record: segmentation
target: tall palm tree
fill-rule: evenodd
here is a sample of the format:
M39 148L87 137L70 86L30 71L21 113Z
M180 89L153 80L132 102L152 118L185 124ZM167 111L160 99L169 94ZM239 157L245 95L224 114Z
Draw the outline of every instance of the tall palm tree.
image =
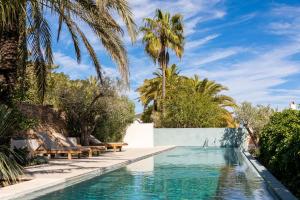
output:
M136 33L136 28L127 0L111 0L107 1L101 0L65 0L61 1L53 0L16 0L12 1L6 0L0 0L0 44L0 94L2 102L9 102L12 96L16 83L17 77L21 77L28 59L34 64L39 90L40 97L44 98L46 87L47 66L53 64L51 27L48 22L47 16L58 16L58 21L57 40L59 40L61 32L65 26L72 39L77 61L80 62L81 56L80 42L82 42L92 60L99 78L101 79L101 66L96 54L91 44L79 24L81 22L88 26L95 34L113 59L118 65L119 71L126 82L128 82L128 63L127 54L120 36L124 35L121 27L114 18L111 11L116 11L123 20L131 37L132 41L135 41Z
M159 9L157 9L154 19L148 18L144 18L145 24L141 29L143 33L143 43L145 43L145 50L148 55L152 58L155 63L158 62L160 66L162 73L162 99L164 99L166 95L166 76L165 72L169 62L169 50L173 50L178 57L181 58L184 50L183 22L183 18L180 14L176 14L172 16L167 12L163 12Z

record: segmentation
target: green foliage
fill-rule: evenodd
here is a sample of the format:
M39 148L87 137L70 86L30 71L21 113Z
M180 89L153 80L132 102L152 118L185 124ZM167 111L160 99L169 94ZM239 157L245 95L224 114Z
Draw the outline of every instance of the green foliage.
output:
M259 158L265 166L289 188L295 194L300 198L300 187L299 189L300 181L300 111L294 110L285 110L282 112L277 112L270 118L270 122L264 127L260 137L260 154Z
M55 85L50 95L53 102L66 113L66 117L69 134L71 136L81 137L81 143L87 143L86 139L88 138L90 134L93 134L103 141L118 141L122 140L125 129L129 123L133 122L134 116L134 105L125 97L120 96L118 93L118 89L119 83L107 78L105 79L103 84L100 84L98 80L92 77L87 80L70 80L63 77L64 81L52 81ZM53 73L52 76L56 79L56 74L62 79L62 74Z
M184 42L183 29L183 18L180 14L176 14L171 16L169 12L164 12L157 8L154 18L144 18L145 25L140 29L144 33L142 42L146 44L145 49L146 53L156 62L157 61L162 65L163 62L166 68L167 64L168 66L169 56L168 49L173 50L177 56L181 58L183 51Z
M225 126L222 117L222 113L219 106L215 103L211 101L210 97L207 96L200 93L195 92L191 89L187 88L176 88L173 90L169 90L167 98L164 104L165 106L165 115L161 117L161 121L160 123L162 127L173 128L185 128L208 127L220 127Z
M142 122L147 123L152 123L153 121L152 117L151 117L153 109L153 105L147 107L146 108L143 112L141 116L141 118Z
M156 111L160 111L162 106L162 80L163 78L162 71L161 69L153 74L155 77L151 79L145 79L143 85L140 86L137 90L140 94L139 100L146 108L153 104L153 110ZM166 69L165 74L167 83L166 87L168 91L171 87L177 86L176 85L176 82L185 77L179 76L179 71L177 66L176 65L172 65L172 66Z
M122 20L132 41L135 42L137 31L130 8L126 0L110 1L78 1L66 0L62 1L52 0L43 1L37 0L20 0L14 1L0 0L0 8L1 12L0 21L0 31L0 36L1 40L13 41L14 45L8 46L3 46L19 52L7 53L0 56L0 68L3 64L4 69L15 69L5 75L6 70L0 71L0 75L4 75L11 76L6 78L11 88L15 87L15 81L11 83L11 80L15 80L15 76L18 75L21 85L23 85L24 70L26 66L26 62L29 58L34 66L34 74L38 87L39 96L43 101L47 85L48 66L53 64L52 39L53 28L48 22L49 12L57 16L58 20L57 33L57 39L59 42L61 31L67 32L71 35L73 47L76 54L77 61L80 62L82 55L82 47L85 47L87 54L91 59L100 78L102 77L102 71L101 66L94 49L92 45L82 29L82 24L91 29L111 57L116 63L121 74L125 81L128 82L128 62L127 53L121 38L124 33L123 27L118 23L120 18ZM9 62L1 62L6 60L12 60ZM1 86L7 84L2 81ZM13 72L18 71L17 75Z
M140 29L143 34L143 38L142 40L145 45L145 51L156 64L158 62L162 71L162 100L164 100L166 95L166 71L169 64L170 54L169 56L169 51L173 51L177 57L181 58L184 51L184 40L183 19L182 15L178 14L174 14L173 16L168 12L164 12L157 8L154 18L145 18L144 21L145 22L144 26ZM164 112L163 108L161 112Z
M132 103L126 98L119 95L119 91L123 85L120 81L111 80L110 78L104 78L102 85L95 76L85 80L71 80L66 74L53 72L48 76L47 81L48 88L45 94L44 103L49 104L64 111L66 114L66 119L69 136L81 137L81 142L86 138L85 134L94 134L100 137L104 141L121 140L125 131L126 126L133 121L134 115L134 108ZM37 86L33 79L28 79L28 89L25 95L28 102L35 104L39 103L38 91Z
M10 149L8 145L7 140L9 141L10 135L12 132L17 122L15 118L14 114L12 110L3 105L0 105L0 183L3 184L9 184L13 183L17 181L20 174L21 176L22 172L22 168L17 162L14 158L18 158L18 156L14 151L10 150Z
M236 120L243 125L248 127L253 130L254 137L258 139L263 128L269 121L271 116L274 114L275 110L268 106L259 105L255 106L248 102L243 102L238 106L236 107L234 112Z
M96 137L100 139L100 141L107 142L113 142L122 140L128 124L132 123L135 117L134 104L125 97L107 97L101 99L98 103L98 107L101 114L97 121L96 128L94 132Z
M63 73L54 73L53 71L59 67L57 66L52 66L48 69L50 73L48 74L46 82L47 86L47 90L44 95L45 95L45 97L43 103L46 104L53 105L54 107L58 107L59 105L59 95L62 89L68 87L68 86L73 83L71 82L69 76ZM26 90L22 89L21 85L18 85L18 89L16 95L15 95L17 99L24 102L28 102L34 104L40 104L41 100L39 96L39 90L38 85L36 82L34 74L34 66L30 64L28 64L26 68L26 69L23 82L26 86Z
M16 123L14 126L14 132L19 131L25 131L36 127L39 123L39 119L35 118L29 118L22 113L18 110L15 108L13 111L15 117Z
M32 157L31 156L29 153L30 153L26 147L25 148L15 149L14 150L14 151L18 156L17 162L21 165L24 166L29 166L36 165L47 164L48 162L48 161L47 157L43 156L39 156L39 155Z
M151 79L146 79L143 85L136 90L141 94L139 99L146 109L142 115L145 119L152 118L148 121L154 121L156 127L235 127L235 123L231 114L227 109L235 106L235 101L230 97L220 93L228 88L207 79L202 80L197 76L191 78L180 75L177 65L173 65L166 70L166 98L162 102L162 74L159 72L154 73L155 77ZM161 114L163 105L165 110L165 114Z

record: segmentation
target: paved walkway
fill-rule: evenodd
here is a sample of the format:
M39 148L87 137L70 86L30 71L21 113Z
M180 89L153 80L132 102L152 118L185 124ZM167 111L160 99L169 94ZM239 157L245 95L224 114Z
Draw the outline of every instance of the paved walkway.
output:
M160 147L137 149L126 149L122 152L107 152L98 157L83 159L75 159L71 160L63 159L51 160L49 164L45 165L26 168L26 175L31 180L2 188L0 188L0 200L13 199L28 199L30 194L38 195L42 193L49 192L62 188L63 186L89 178L106 173L113 170L124 166L128 164L145 158L169 149L174 148L171 146L163 146L165 147Z

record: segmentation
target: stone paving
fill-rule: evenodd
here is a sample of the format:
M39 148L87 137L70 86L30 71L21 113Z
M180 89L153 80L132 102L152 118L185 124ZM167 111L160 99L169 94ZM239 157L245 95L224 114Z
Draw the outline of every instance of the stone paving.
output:
M126 149L121 152L110 152L104 153L97 157L70 160L64 159L58 159L52 160L46 165L31 167L26 168L25 174L29 181L25 181L20 183L2 188L0 188L0 200L13 199L30 199L31 194L35 194L49 192L55 190L55 185L58 189L59 184L62 187L69 182L73 182L103 174L131 163L173 148L175 146L162 146L160 147L133 149Z

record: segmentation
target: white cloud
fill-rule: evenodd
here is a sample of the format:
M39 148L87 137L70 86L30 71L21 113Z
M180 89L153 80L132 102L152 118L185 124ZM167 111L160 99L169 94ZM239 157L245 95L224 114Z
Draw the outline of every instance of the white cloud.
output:
M223 18L227 14L224 8L217 5L223 0L198 1L200 0L180 0L172 1L150 0L135 0L129 2L136 22L138 26L142 26L144 18L148 17L152 18L154 16L155 10L159 8L159 9L170 12L171 14L178 13L182 14L184 18L184 25L185 35L188 36L197 32L197 25L210 20L219 19ZM127 44L131 44L130 38L125 34L124 40ZM120 18L117 19L119 23L123 24Z
M193 67L197 67L201 66L205 64L216 62L225 59L243 52L247 50L245 48L237 47L229 47L231 48L217 49L213 52L202 54L204 53L190 53L187 55L185 57L183 61L183 66Z
M199 58L199 61L194 63L196 64L194 65L201 65L213 62L227 58L236 54L239 53L239 49L226 49L228 50L214 52L214 53L207 57Z
M69 75L71 79L83 79L90 76L95 76L97 75L95 70L92 64L83 62L79 63L73 58L60 52L54 52L54 63L60 67L56 70L59 72L64 72L64 73ZM102 69L105 76L108 76L114 78L120 77L118 71L114 68L109 67L101 65Z
M270 17L272 17L276 20L273 22L268 25L268 31L273 34L289 36L294 40L300 40L300 6L299 6L298 6L276 5L270 12Z
M213 35L209 35L203 38L197 40L193 40L186 43L185 46L186 51L192 50L194 48L202 46L207 43L216 38L220 36L220 34L211 34Z
M211 68L207 70L202 69L195 71L195 69L190 69L183 72L186 74L191 75L197 73L204 77L214 80L223 84L229 88L230 90L226 93L232 96L238 101L249 101L258 104L270 104L277 107L277 106L281 108L287 105L291 100L295 100L299 94L299 90L289 90L289 93L285 93L286 90L281 90L275 89L281 86L281 84L288 82L289 76L300 73L299 62L291 60L289 57L300 52L300 44L291 44L277 46L275 45L271 48L267 48L263 50L256 56L245 60L234 62L230 65L226 64L223 68L219 68L215 69ZM266 49L276 49L267 51ZM298 96L298 101L300 100Z
M246 22L252 19L257 16L257 13L253 12L253 13L246 14L238 17L234 19L229 21L230 22L224 21L226 22L213 26L212 26L198 30L198 32L206 32L215 31L221 29L230 27L235 26L242 23Z
M73 58L69 56L59 52L54 52L54 60L55 64L59 65L59 69L58 70L59 72L63 72L69 75L71 77L69 78L75 79L82 78L82 73L86 74L87 72L91 71L91 67L89 65L81 63L82 64L78 64L78 62Z

